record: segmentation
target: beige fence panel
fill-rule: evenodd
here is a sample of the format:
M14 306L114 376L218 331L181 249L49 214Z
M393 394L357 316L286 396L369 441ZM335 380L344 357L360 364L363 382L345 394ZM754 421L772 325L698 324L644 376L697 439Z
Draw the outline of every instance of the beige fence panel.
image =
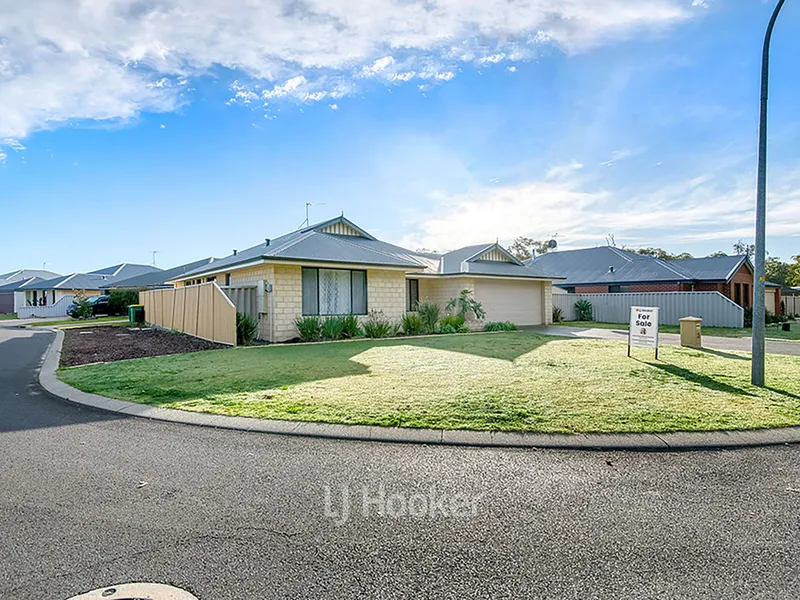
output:
M253 284L248 286L221 286L222 290L236 307L237 312L250 315L254 320L258 320L258 312L257 299L258 287Z
M784 303L785 313L789 315L796 314L800 314L800 296L782 296L782 302Z
M154 290L140 293L140 301L144 306L146 320L153 325L179 331L197 337L234 346L236 342L236 308L223 291L213 281L199 285L172 289Z

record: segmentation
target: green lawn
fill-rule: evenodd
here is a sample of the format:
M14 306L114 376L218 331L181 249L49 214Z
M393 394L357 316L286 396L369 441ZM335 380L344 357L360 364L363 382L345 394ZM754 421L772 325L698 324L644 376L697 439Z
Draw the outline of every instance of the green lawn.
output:
M0 320L7 320L16 319L17 315L13 313L7 314L8 313L3 313L1 314L0 315Z
M95 318L82 320L69 318L64 320L34 323L30 324L31 327L49 327L66 325L85 326L90 326L96 324L118 321L123 321L127 322L127 318L123 316L104 316Z
M425 338L228 349L71 368L59 371L60 379L87 392L165 407L232 415L294 420L412 427L553 432L614 432L734 429L795 425L800 423L800 357L767 355L768 390L750 387L748 355L663 345L656 363L650 350L634 349L634 358L627 359L625 343L590 339L575 340L521 332L478 335L436 336Z
M702 327L703 335L711 336L737 338L752 337L752 329L746 328ZM786 340L800 340L800 322L790 322L791 329L787 332L781 330L779 326L773 325L767 325L766 334L767 339ZM566 321L552 324L558 326L563 326L593 328L628 330L628 323L609 323L590 321ZM659 325L659 333L679 333L679 325Z

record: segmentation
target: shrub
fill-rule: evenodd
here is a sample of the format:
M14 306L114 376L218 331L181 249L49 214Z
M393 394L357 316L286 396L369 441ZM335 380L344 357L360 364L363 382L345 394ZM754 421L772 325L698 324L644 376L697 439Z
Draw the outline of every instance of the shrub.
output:
M396 331L395 326L384 315L382 311L376 311L372 310L369 314L363 326L365 336L369 338L382 338L387 337Z
M324 340L338 340L342 338L344 326L342 318L335 316L328 316L322 323L322 328L321 335Z
M110 314L119 315L126 315L130 305L139 304L139 292L135 290L126 289L110 290L109 299L109 310Z
M427 302L418 304L417 313L423 321L423 332L427 334L432 334L436 332L440 317L440 308L438 304Z
M236 317L237 344L247 346L252 344L256 337L258 325L255 319L249 314L237 312Z
M318 316L305 316L304 317L300 317L295 320L295 326L298 332L301 341L305 342L321 340L323 323Z
M407 335L420 335L425 333L425 325L421 316L416 313L406 313L402 318L401 327L402 325L402 331Z
M552 314L552 319L554 323L558 323L563 321L563 311L560 307L554 306L553 305Z
M463 326L458 327L456 331L456 333L469 333L471 332L470 328L465 325L461 325Z
M93 309L86 295L83 291L78 291L75 295L73 302L75 308L72 312L72 316L77 319L89 319L93 314Z
M461 315L465 320L469 313L473 313L476 319L481 320L485 317L485 313L481 303L477 302L472 296L472 292L467 289L463 289L457 298L452 298L447 304L445 309L448 314Z
M752 307L745 307L744 310L744 328L751 328L753 325L753 311ZM774 315L765 309L764 319L764 323L767 324L780 322L780 318Z
M503 322L492 322L488 323L484 326L483 330L488 332L495 331L514 331L518 329L516 325L508 321Z
M577 321L592 321L593 317L593 309L592 305L589 301L584 299L576 302L574 306L577 314Z
M341 317L342 325L342 337L350 339L360 337L364 334L359 324L356 315L350 314L345 316Z
M439 331L441 332L445 328L452 329L454 334L461 327L465 326L465 317L462 315L447 315L441 319Z
M457 329L451 325L447 324L442 324L444 325L440 325L440 329L439 330L440 334L453 334L458 333Z

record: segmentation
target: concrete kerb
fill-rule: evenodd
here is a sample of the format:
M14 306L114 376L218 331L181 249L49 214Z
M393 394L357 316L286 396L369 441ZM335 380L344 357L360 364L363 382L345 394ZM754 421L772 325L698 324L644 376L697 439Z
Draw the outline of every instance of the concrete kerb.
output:
M731 431L695 432L597 434L555 434L458 430L418 429L273 420L219 415L162 408L108 398L80 391L59 380L56 375L60 362L61 350L65 334L63 330L56 330L54 340L46 354L39 375L40 384L50 394L70 402L120 414L176 423L264 433L349 440L487 447L599 450L665 451L734 448L800 443L800 427Z

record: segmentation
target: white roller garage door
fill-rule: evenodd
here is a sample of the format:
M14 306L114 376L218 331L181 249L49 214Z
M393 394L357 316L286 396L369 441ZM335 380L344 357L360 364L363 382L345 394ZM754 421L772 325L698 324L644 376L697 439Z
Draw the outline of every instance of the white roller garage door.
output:
M542 294L543 286L542 282L527 280L487 279L475 279L475 299L482 304L486 314L486 322L510 321L518 325L538 325L543 323L542 314Z

